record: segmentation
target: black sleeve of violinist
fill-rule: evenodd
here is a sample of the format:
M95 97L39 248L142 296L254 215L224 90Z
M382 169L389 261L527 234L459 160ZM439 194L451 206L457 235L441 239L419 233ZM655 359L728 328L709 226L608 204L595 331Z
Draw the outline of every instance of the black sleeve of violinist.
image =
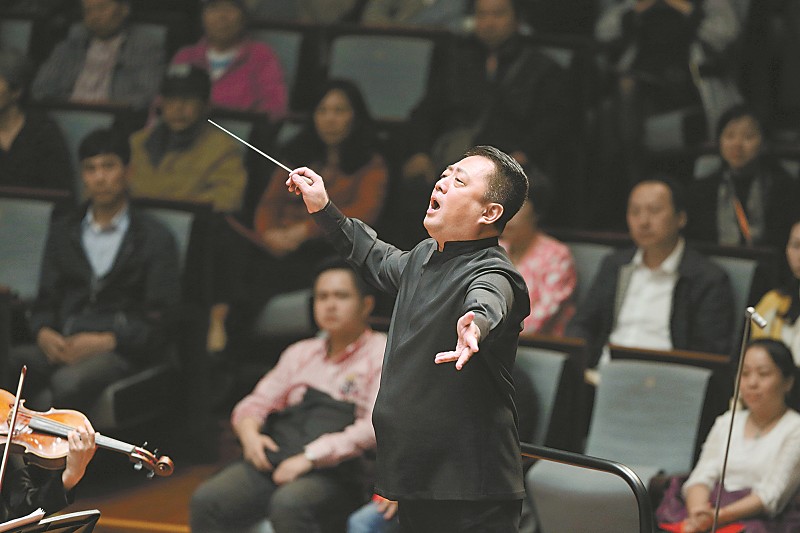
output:
M73 498L72 491L66 492L61 481L61 470L48 470L26 465L21 457L16 455L10 455L5 478L2 489L2 505L0 511L3 521L23 516L39 508L43 508L48 515L57 512L72 503Z

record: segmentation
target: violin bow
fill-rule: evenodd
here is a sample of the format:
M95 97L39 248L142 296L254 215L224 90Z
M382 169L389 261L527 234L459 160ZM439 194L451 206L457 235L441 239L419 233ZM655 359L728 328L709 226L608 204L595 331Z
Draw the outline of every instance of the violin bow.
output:
M6 469L14 432L16 427L16 422L22 395L22 389L27 370L27 366L23 364L21 371L14 403L10 419L8 422L9 426L6 444L3 451L2 462L0 462L0 493L2 490L2 486Z

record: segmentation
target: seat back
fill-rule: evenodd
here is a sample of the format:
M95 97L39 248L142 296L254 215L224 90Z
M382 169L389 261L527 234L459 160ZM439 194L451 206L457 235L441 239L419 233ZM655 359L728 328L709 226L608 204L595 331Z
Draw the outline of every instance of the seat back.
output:
M258 336L276 338L294 338L298 339L312 336L316 330L311 311L312 289L306 288L295 291L276 295L269 300L259 314L254 325L254 333Z
M113 110L90 109L83 109L68 107L62 108L53 108L48 111L49 115L58 125L64 137L72 161L73 173L76 178L74 186L74 192L77 198L83 198L83 189L81 180L77 177L81 175L78 157L78 147L85 136L96 129L113 127L117 114Z
M368 107L374 119L402 121L407 119L412 109L423 97L427 87L431 62L435 44L432 38L407 34L344 34L333 37L330 47L328 76L351 79L358 85L364 95Z
M568 355L562 352L526 346L520 346L517 351L515 364L529 381L536 396L536 423L531 444L543 445L547 443L550 429L554 424L553 416ZM527 406L517 404L517 409L523 411Z
M24 54L28 55L31 47L31 41L33 33L34 20L27 18L3 18L0 22L0 48L5 49L13 48L16 49Z
M757 260L752 258L736 257L717 255L710 255L709 259L724 270L727 274L729 278L733 292L735 308L734 317L735 317L734 330L737 330L747 306L756 303L750 301L751 293L756 271L759 265Z
M710 369L668 363L625 360L613 360L600 368L600 383L597 389L585 454L624 463L635 470L637 466L651 467L671 473L690 471L693 463L695 447L709 380L712 373Z
M589 242L565 242L569 248L574 260L577 278L577 285L575 291L575 300L578 307L580 307L595 277L604 257L614 250L614 247L608 244L604 244Z
M52 213L56 204L66 199L68 195L55 192L4 188L0 188L0 264L0 286L6 286L23 301L32 301L37 295L42 260Z
M266 27L255 27L250 29L249 34L253 39L266 43L275 53L281 63L285 85L287 89L287 94L292 95L297 77L299 67L304 35L302 31L284 28Z

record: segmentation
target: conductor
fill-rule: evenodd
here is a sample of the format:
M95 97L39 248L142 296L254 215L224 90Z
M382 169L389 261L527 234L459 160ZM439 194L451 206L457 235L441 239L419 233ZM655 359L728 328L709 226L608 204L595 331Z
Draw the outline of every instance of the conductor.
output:
M527 194L528 178L518 163L508 155L490 146L478 146L468 151L461 160L445 168L435 185L423 223L431 238L422 241L410 251L402 251L378 239L374 230L359 220L345 217L328 198L322 176L305 167L293 170L286 183L289 191L301 194L308 211L339 252L372 284L396 297L379 391L372 418L378 447L376 493L397 502L402 532L508 532L517 530L524 491L512 373L521 323L530 310L525 283L497 242L508 220L518 211Z

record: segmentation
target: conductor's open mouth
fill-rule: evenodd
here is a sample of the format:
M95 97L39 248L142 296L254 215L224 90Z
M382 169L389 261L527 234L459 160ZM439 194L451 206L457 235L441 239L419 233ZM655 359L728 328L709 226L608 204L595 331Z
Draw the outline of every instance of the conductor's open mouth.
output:
M431 198L430 207L434 210L438 210L440 206L440 205L434 198Z

